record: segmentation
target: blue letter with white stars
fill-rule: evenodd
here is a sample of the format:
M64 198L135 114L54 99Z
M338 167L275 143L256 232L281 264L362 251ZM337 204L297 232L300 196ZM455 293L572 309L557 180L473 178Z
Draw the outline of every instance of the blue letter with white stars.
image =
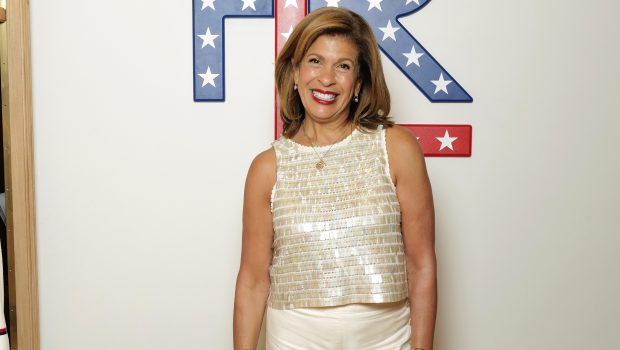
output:
M194 55L194 101L225 101L225 43L224 20L228 17L273 17L274 13L273 0L193 0L193 21L194 39L193 43Z
M327 6L347 8L363 16L370 24L374 32L380 48L384 53L431 102L471 102L472 98L461 86L417 40L403 27L398 23L398 18L417 12L431 0L308 0L310 12L318 8Z

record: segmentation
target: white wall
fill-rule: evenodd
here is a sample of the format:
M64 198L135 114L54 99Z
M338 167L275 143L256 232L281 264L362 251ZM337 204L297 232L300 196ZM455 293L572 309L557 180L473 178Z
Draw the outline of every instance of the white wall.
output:
M272 139L273 19L233 20L227 22L227 101L223 103L193 103L192 98L191 1L127 1L31 0L37 222L42 350L75 350L232 349L232 303L240 246L240 221L244 176L253 155L268 147ZM473 104L431 104L386 60L385 67L393 95L395 120L404 123L471 123L474 127L472 157L459 159L432 158L427 160L436 199L440 294L436 349L477 350L615 348L620 341L620 301L617 212L620 207L620 168L616 151L620 127L618 30L615 21L620 5L610 0L590 4L575 0L522 2L489 0L474 1L435 0L423 10L402 22L474 97Z

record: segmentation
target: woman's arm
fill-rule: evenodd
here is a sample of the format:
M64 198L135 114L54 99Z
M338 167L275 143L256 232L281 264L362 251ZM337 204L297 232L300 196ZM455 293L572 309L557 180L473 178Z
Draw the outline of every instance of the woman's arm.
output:
M412 342L412 348L422 348L426 350L432 350L436 316L437 300L436 259L434 245L434 213L432 193L422 151L414 135L405 128L396 126L387 130L387 145L393 179L396 186L397 195L401 208L402 229L406 258L406 264L411 312Z
M276 166L275 151L271 149L257 155L250 167L247 177L245 187L243 213L243 230L241 261L236 286L233 327L234 343L234 350L252 350L256 349L264 312L269 292L270 282L268 271L272 257L273 228L270 205L271 193L276 177Z

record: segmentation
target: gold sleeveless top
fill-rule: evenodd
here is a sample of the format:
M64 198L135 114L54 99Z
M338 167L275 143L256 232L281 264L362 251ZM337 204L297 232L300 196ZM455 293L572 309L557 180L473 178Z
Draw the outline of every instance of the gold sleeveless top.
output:
M381 128L375 131L362 132L356 129L349 137L331 146L311 148L282 137L273 143L277 161L277 178L272 194L272 208L274 233L273 256L270 272L271 285L268 303L271 308L282 309L334 306L355 303L383 303L399 301L407 297L404 247L402 242L400 208L390 175L385 140L385 130ZM316 165L322 155L329 150L323 168L319 170Z

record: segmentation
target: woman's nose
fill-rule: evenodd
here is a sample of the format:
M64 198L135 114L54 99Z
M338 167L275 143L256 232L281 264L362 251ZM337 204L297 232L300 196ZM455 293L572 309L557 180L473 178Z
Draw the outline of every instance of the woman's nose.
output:
M320 75L319 78L320 83L324 86L329 86L334 84L335 80L335 72L330 68L326 68L322 70Z

